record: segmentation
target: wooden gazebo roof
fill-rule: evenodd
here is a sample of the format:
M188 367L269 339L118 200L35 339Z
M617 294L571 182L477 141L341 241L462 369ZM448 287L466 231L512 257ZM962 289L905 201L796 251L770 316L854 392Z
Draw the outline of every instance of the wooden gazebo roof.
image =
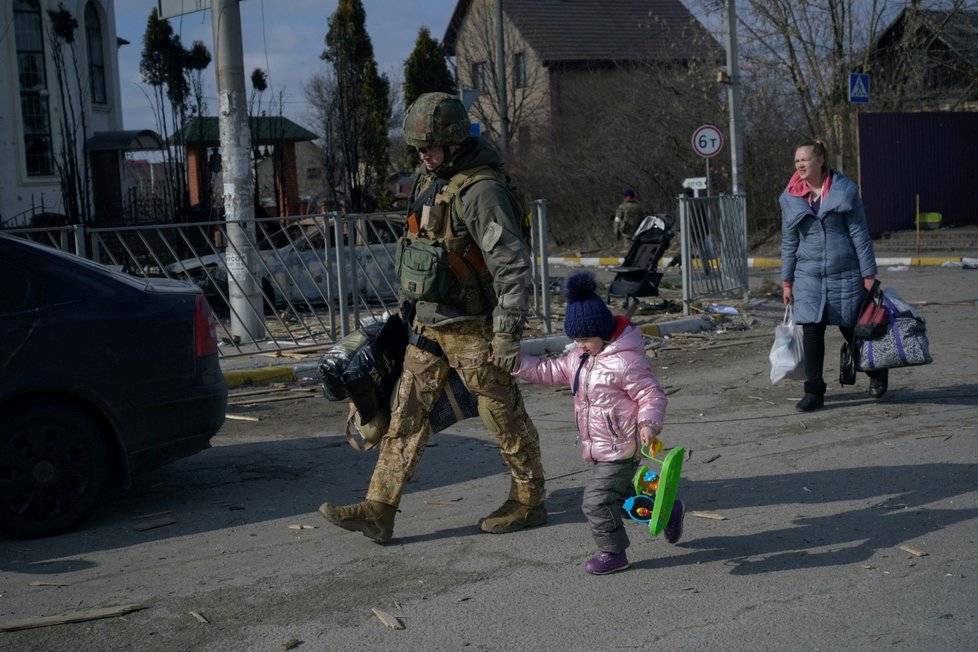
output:
M281 116L262 117L249 117L252 146L269 145L286 142L299 142L316 140L317 135L286 118ZM194 145L203 145L209 147L216 147L220 145L219 121L217 117L194 117L187 121L183 128L170 137L169 144Z

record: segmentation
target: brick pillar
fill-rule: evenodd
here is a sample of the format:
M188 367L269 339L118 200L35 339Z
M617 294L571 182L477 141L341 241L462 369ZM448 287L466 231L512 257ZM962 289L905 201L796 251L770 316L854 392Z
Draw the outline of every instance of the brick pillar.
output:
M287 142L275 148L275 166L278 173L278 185L277 192L281 215L298 215L300 211L298 192L297 170L295 142Z
M186 149L189 199L191 205L201 204L206 206L210 196L208 163L206 153L206 147L202 145L189 145Z

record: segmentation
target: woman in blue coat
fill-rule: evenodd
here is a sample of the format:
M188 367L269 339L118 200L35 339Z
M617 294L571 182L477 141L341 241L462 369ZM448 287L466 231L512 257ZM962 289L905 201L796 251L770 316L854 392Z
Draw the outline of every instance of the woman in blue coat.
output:
M795 171L780 199L782 215L781 270L784 304L793 304L794 321L803 327L805 375L804 396L796 405L799 410L812 411L823 407L826 387L823 377L826 325L837 325L847 342L852 342L854 328L865 293L872 287L877 271L875 255L866 222L864 209L856 184L839 172L828 168L826 146L819 140L803 143L795 152ZM867 372L870 377L869 396L880 399L887 390L888 375L886 370Z

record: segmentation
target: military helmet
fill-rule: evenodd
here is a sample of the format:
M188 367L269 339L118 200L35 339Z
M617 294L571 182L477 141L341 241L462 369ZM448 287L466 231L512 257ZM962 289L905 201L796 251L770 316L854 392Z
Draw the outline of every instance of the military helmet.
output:
M457 97L443 92L432 92L421 95L407 108L403 123L404 138L407 144L412 147L438 146L458 144L464 141L470 134L471 125L463 105Z

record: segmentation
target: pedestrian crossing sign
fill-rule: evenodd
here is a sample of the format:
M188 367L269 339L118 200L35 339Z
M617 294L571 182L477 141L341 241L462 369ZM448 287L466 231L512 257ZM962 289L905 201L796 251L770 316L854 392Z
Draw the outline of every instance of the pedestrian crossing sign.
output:
M851 73L849 76L849 103L868 103L870 98L870 75L863 73Z

